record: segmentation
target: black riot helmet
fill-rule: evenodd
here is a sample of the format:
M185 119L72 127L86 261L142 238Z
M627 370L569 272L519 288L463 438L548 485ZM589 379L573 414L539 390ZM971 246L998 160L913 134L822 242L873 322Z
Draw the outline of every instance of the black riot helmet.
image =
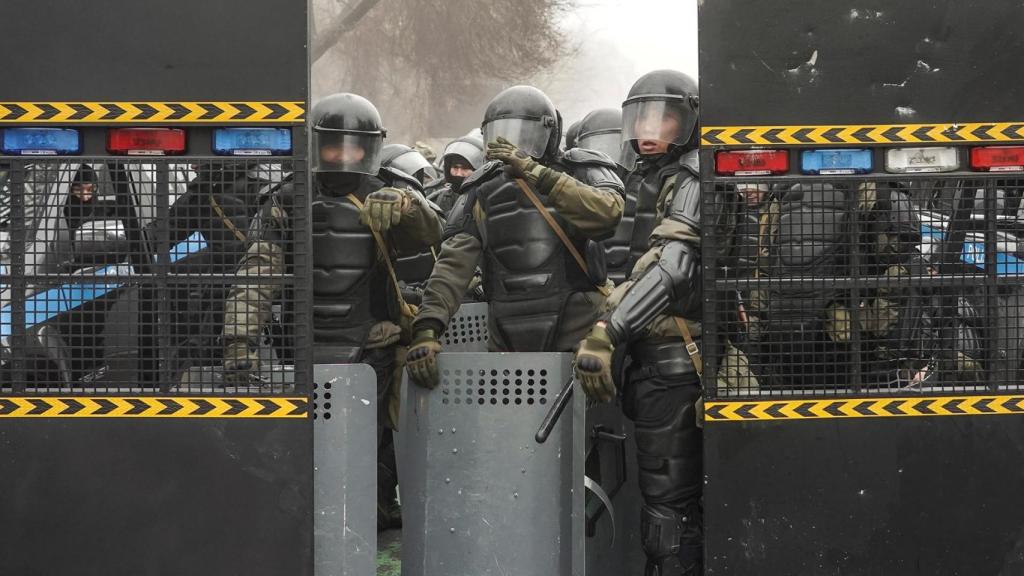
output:
M566 130L565 135L565 150L569 150L578 147L578 137L582 121L580 120L570 124Z
M381 154L386 131L383 127L379 112L371 102L360 96L348 93L340 93L327 96L314 105L311 116L313 139L312 170L318 173L343 173L376 175L381 165Z
M694 134L698 118L698 86L695 80L682 72L671 70L658 70L644 75L635 82L622 106L623 142L635 151L640 152L638 142L645 140L660 141L676 147L692 147L696 141Z
M433 167L427 159L418 151L408 146L401 144L390 144L384 146L382 150L381 165L395 169L414 177L422 184L428 180L434 178Z
M561 138L561 130L559 115L550 99L539 89L529 86L514 86L499 93L489 104L485 112L482 130L485 142L492 142L502 137L514 144L521 150L536 159L556 156Z
M622 148L622 110L617 108L601 108L590 112L581 120L576 146L579 148L599 151L618 161L621 166L627 169L632 169L637 156L631 147Z

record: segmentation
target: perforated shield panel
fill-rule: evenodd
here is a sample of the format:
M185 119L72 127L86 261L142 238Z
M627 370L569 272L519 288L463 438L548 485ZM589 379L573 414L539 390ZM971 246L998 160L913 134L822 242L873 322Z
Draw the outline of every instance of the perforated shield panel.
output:
M488 345L488 303L466 303L461 306L456 314L451 318L448 328L442 337L441 342L445 350L449 352L486 352Z

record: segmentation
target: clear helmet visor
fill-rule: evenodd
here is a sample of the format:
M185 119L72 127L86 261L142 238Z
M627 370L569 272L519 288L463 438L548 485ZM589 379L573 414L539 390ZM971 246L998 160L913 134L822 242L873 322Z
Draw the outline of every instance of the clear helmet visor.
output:
M544 157L551 135L552 127L546 126L541 120L512 118L501 118L487 123L483 127L483 136L486 143L494 142L501 136L535 159Z
M359 174L376 175L380 169L383 144L383 138L380 134L314 130L312 148L312 170L317 173L328 172L359 173Z
M577 142L577 148L592 150L604 153L614 160L619 158L622 141L621 140L621 131L603 131L597 132L589 133L580 137Z
M623 106L623 141L631 143L646 141L659 142L671 145L685 145L690 138L696 123L696 115L684 108L683 102L661 100L643 100L628 103Z

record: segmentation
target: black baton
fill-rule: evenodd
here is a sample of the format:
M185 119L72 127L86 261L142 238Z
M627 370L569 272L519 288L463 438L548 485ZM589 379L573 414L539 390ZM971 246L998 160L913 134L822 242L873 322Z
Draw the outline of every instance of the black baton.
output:
M535 436L536 443L542 444L546 441L569 402L573 394L574 385L574 378L571 376L563 386L550 409L545 416Z

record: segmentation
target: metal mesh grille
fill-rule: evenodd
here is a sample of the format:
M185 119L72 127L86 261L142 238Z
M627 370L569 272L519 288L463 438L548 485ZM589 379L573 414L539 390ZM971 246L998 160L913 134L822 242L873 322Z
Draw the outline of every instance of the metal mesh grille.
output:
M0 321L0 392L108 393L125 392L265 394L284 391L292 382L303 381L309 363L295 350L309 349L305 329L309 294L305 284L308 248L306 209L292 211L274 242L284 253L282 268L260 270L260 275L239 276L239 267L247 251L263 233L266 209L285 185L291 190L294 206L306 206L304 165L208 158L115 160L107 157L24 162L0 160L0 283L2 287ZM224 379L225 303L232 294L244 304L257 293L273 295L266 315L246 314L243 321L253 324L251 376ZM241 290L242 286L269 288L265 290Z
M707 362L705 382L711 396L885 394L971 392L1020 389L1024 326L1024 246L1016 240L1024 231L1024 180L971 176L898 181L880 178L784 179L704 184L703 195L705 287L704 350Z

